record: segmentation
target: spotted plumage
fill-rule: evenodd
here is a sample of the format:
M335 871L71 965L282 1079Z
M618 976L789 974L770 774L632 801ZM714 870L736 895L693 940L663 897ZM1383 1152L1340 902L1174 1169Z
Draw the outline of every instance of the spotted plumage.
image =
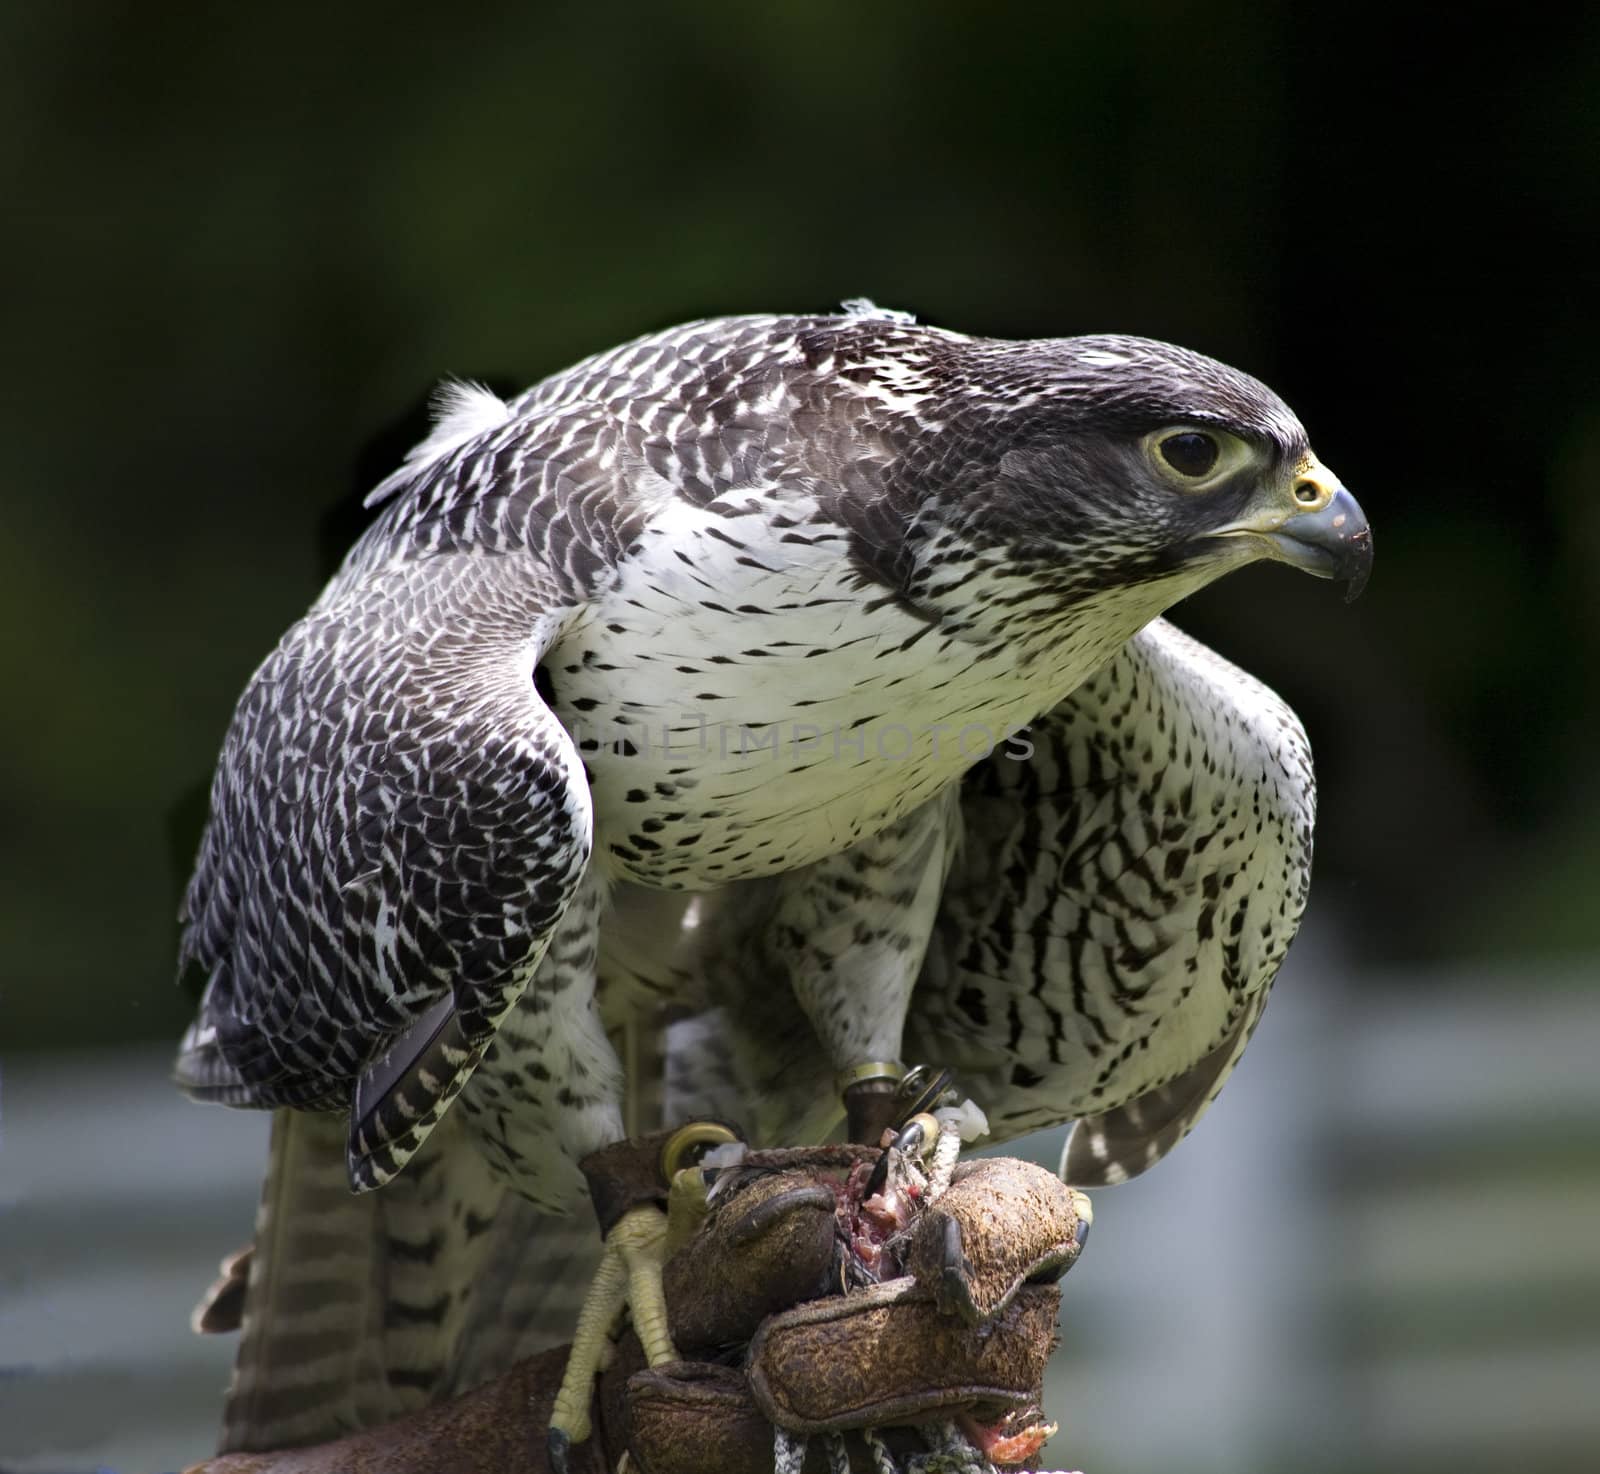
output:
M500 1183L544 1210L571 1205L579 1156L622 1134L623 1073L607 1032L666 1002L686 1012L668 1101L724 1101L745 1118L823 1130L836 1110L831 1074L910 1050L955 1065L1006 1132L1086 1116L1074 1168L1102 1180L1135 1171L1169 1147L1211 1098L1246 1037L1305 903L1313 786L1303 736L1270 693L1158 623L1162 610L1232 567L1265 556L1359 582L1371 557L1365 523L1278 396L1246 375L1174 346L1115 336L1014 343L964 337L859 305L838 316L733 318L687 325L597 356L507 402L465 384L446 389L436 430L372 496L383 509L318 602L253 676L227 733L185 916L184 956L208 981L177 1075L204 1099L348 1112L348 1175L359 1189L395 1178L451 1108ZM652 909L646 926L638 896L697 898Z
M1027 762L989 761L974 769L963 788L964 850L949 884L910 1016L910 1049L938 1053L973 1089L1002 1137L1076 1119L1063 1168L1067 1180L1086 1186L1132 1176L1163 1155L1196 1121L1245 1047L1308 900L1315 794L1309 748L1297 718L1271 692L1161 620L1148 625L1109 665L1029 729L1034 750Z
M1062 1170L1081 1187L1123 1180L1158 1160L1199 1118L1245 1046L1307 903L1315 803L1309 746L1295 715L1271 692L1162 620L1155 620L1068 698L966 772L941 829L955 838L934 924L906 1005L905 1053L947 1065L985 1112L996 1140L1077 1120ZM698 924L686 943L707 983L709 1009L676 1025L669 1057L672 1114L746 1114L769 1137L802 1136L818 1128L818 1102L827 1110L832 1066L795 1006L787 1018L769 992L751 995L745 979L848 965L827 955L828 926L814 911L800 928L783 924L805 888L769 880L735 888L698 902ZM862 869L847 897L859 906Z

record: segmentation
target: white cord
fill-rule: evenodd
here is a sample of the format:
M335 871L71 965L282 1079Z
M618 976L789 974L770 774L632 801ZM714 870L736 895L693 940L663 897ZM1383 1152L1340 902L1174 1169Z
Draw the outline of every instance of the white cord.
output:
M875 1429L867 1428L862 1430L864 1439L873 1458L876 1474L901 1474L887 1445Z
M803 1437L792 1437L781 1428L774 1427L774 1474L802 1474L808 1447L808 1440Z
M949 1186L962 1144L960 1130L952 1123L942 1122L928 1173L928 1185L925 1203L932 1204Z

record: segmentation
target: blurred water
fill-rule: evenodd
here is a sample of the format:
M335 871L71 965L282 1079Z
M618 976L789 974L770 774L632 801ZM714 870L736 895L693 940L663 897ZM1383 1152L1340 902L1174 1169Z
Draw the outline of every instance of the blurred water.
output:
M1314 934L1298 945L1242 1067L1197 1134L1148 1178L1097 1194L1094 1241L1068 1281L1046 1409L1062 1426L1048 1457L1093 1474L1279 1470L1589 1470L1600 1438L1600 1104L1600 999L1566 975L1528 972L1353 978ZM178 1468L210 1450L233 1340L192 1336L186 1316L221 1256L247 1240L266 1146L263 1116L187 1105L165 1082L166 1050L22 1058L4 1074L1 1168L0 1471L143 1474ZM1027 1141L1024 1152L1054 1165L1060 1132Z

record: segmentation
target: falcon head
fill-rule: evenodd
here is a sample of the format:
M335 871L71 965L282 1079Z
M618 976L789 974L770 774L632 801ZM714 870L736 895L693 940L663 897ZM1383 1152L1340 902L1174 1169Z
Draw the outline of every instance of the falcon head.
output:
M953 427L982 447L967 463L974 474L955 511L964 533L1003 546L1016 563L1074 598L1107 589L1159 584L1177 598L1235 567L1264 557L1345 583L1354 599L1368 579L1372 560L1372 530L1354 497L1315 455L1300 421L1278 395L1256 379L1197 353L1153 340L1108 335L1032 342L975 344L976 381L990 389L959 409Z

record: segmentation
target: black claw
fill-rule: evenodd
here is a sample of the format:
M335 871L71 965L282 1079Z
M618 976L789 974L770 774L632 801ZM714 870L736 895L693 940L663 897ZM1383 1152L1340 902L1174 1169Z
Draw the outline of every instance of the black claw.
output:
M964 1238L959 1221L951 1216L945 1221L942 1249L943 1266L946 1271L952 1271L965 1275L971 1273L971 1265L964 1251Z
M1080 1253L1086 1245L1089 1238L1092 1222L1087 1218L1079 1217L1075 1229L1075 1242Z
M948 1311L954 1311L971 1325L979 1319L977 1308L972 1299L971 1286L972 1266L964 1251L964 1241L959 1222L953 1216L945 1220L939 1288L936 1293L942 1307Z
M926 1133L923 1124L914 1120L901 1128L889 1148L884 1150L868 1179L863 1195L863 1200L883 1192L891 1166L891 1152L899 1152L905 1155L915 1155L920 1149Z
M568 1474L568 1456L571 1443L571 1438L565 1431L552 1426L547 1433L547 1455L551 1474Z
M862 1195L862 1202L882 1192L887 1182L887 1178L891 1163L890 1154L897 1149L892 1145L883 1151L869 1176Z

